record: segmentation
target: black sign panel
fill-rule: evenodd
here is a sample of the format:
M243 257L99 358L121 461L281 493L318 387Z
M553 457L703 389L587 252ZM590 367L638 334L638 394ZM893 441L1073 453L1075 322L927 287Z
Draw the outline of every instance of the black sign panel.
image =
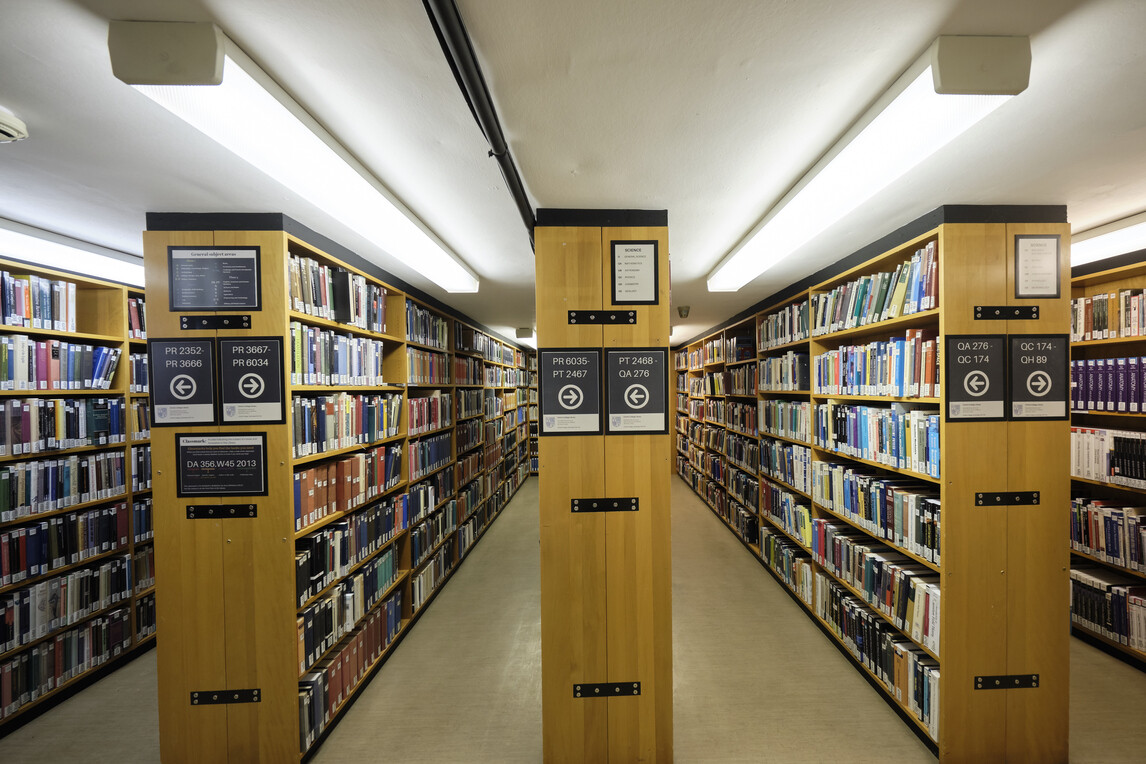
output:
M610 242L612 253L612 305L643 304L651 305L659 303L659 273L658 242L654 240L624 241L615 240Z
M538 350L539 364L540 436L557 435L602 435L601 379L600 348L552 348Z
M177 496L182 497L218 497L248 495L267 496L266 433L240 434L176 434L177 465Z
M260 247L214 247L170 246L168 250L169 304L170 311L261 310Z
M979 421L1002 420L1006 418L1006 335L948 335L946 340L944 389L947 402L946 421Z
M663 434L668 432L668 380L667 376L668 352L666 348L606 349L606 434Z
M152 425L156 427L216 424L216 413L214 385L215 371L214 341L210 339L151 339L148 344L152 411Z
M1010 418L1017 420L1064 420L1069 418L1069 337L1065 335L1010 335Z
M285 399L283 391L283 360L282 337L240 337L236 338L219 338L218 351L220 375L221 424L285 424Z

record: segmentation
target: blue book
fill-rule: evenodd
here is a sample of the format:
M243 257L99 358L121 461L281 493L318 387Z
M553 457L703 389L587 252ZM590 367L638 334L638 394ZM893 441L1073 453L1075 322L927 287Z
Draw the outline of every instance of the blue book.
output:
M1141 370L1139 357L1131 357L1127 359L1127 391L1126 395L1127 405L1127 411L1130 413L1137 413L1141 411L1141 391L1140 376Z

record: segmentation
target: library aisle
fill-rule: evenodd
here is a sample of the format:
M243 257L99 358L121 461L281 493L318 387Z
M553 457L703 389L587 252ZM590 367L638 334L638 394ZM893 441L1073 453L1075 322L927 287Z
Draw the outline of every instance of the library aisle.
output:
M727 529L681 480L673 480L675 759L679 763L740 762L935 762L935 758L820 633ZM540 762L541 741L537 481L529 479L395 653L311 761L320 764L385 760L413 763ZM158 757L154 650L0 741L0 760L7 764L83 761L87 764L155 763ZM1138 762L1146 740L1139 709L1146 708L1146 675L1076 639L1072 641L1071 762ZM100 710L112 704L124 712L109 717Z

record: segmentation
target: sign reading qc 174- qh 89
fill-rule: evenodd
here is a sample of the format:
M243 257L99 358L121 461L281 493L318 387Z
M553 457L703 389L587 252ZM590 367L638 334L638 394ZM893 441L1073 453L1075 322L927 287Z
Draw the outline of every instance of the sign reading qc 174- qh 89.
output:
M539 436L564 435L602 435L602 424L600 348L549 348L539 350L538 376L540 407Z

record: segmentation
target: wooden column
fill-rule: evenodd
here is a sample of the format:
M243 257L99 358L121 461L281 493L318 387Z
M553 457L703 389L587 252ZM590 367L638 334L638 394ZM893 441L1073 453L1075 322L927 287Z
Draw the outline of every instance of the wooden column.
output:
M543 720L544 756L547 762L672 761L672 689L670 515L671 434L546 436L543 427L539 443L540 473ZM601 369L606 366L605 351L611 348L668 348L670 330L667 213L660 211L590 211L542 210L536 231L537 335L539 348L602 348ZM657 241L658 263L657 304L648 305L613 305L611 241ZM639 511L572 513L571 499L637 497ZM568 311L634 310L635 321L624 325L569 324ZM575 697L574 686L580 683L641 683L640 694L609 697ZM666 357L665 401L672 405L668 383L671 361Z

